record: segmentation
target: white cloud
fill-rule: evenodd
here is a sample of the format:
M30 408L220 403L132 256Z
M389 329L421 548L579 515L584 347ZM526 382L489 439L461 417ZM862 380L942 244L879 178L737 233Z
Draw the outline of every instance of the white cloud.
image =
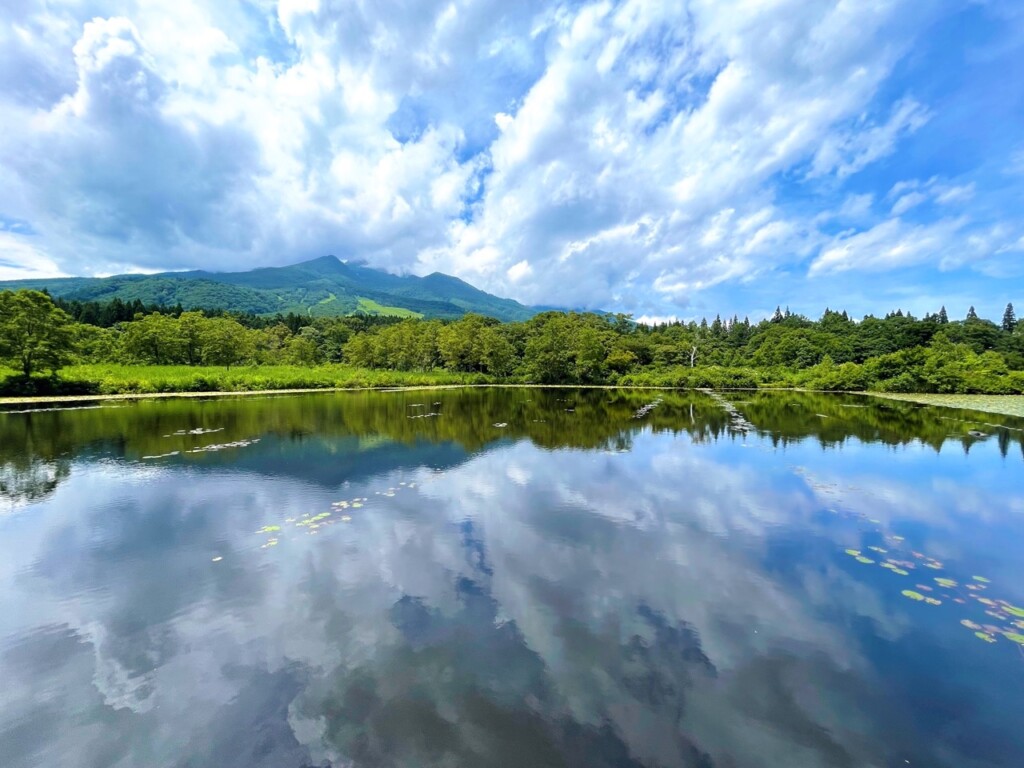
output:
M17 280L58 276L64 275L59 266L45 254L36 249L29 238L0 228L0 280Z
M929 111L913 99L904 99L895 105L887 122L881 125L867 124L862 120L847 130L827 137L815 157L812 169L812 177L834 172L840 178L856 173L871 163L893 152L900 138L921 128L930 118Z
M892 216L899 216L927 201L928 197L924 194L920 192L909 192L896 200L891 209Z
M898 218L891 218L866 231L842 234L825 246L810 267L810 275L855 270L880 271L922 263L931 263L938 268L944 256L959 244L958 236L966 223L961 219L941 220L933 224L923 225L909 224Z
M0 70L31 73L18 81L0 76L0 216L27 220L39 234L34 247L65 273L107 273L119 268L247 268L335 252L396 271L455 273L488 290L527 301L670 314L713 286L742 283L811 259L834 239L819 230L831 220L872 230L874 193L842 188L865 168L886 158L930 120L933 110L908 91L892 102L880 90L915 36L940 9L937 3L789 0L732 7L708 0L677 4L632 0L561 7L535 0L510 5L496 0L361 4L331 0L201 4L190 0L96 1L75 5L28 0L0 13ZM935 205L965 205L977 191L971 179L909 187L890 204L895 217ZM780 189L800 183L807 204L792 205Z
M969 183L963 185L937 188L935 199L937 203L945 205L949 204L964 203L969 201L974 197L976 189L974 183Z
M532 273L532 269L528 261L525 259L515 264L507 270L507 275L509 280L514 283L520 281Z

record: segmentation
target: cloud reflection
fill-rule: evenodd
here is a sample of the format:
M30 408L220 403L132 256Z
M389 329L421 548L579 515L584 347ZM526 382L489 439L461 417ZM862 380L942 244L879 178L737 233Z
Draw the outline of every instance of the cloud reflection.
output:
M108 461L84 462L46 499L5 521L0 604L0 737L12 747L13 765L407 766L466 765L862 766L894 763L995 766L1021 744L1007 725L1021 708L1012 703L993 715L991 690L956 679L919 678L909 654L943 660L942 640L838 557L852 530L825 514L837 501L814 485L842 484L844 505L898 525L922 525L919 509L935 505L928 531L960 531L974 504L943 503L943 486L969 458L950 452L937 465L863 460L878 485L858 491L859 479L814 446L773 447L771 439L750 435L746 445L645 430L634 435L630 451L543 449L526 439L498 443L435 472L429 445L405 444L401 461L382 461L377 471L325 485L311 468L293 477L226 466L149 468ZM982 745L962 740L939 716L924 716L886 670L894 656L938 707L956 711L957 733L980 727L999 736ZM353 519L314 530L288 523L358 496L368 502L344 512ZM1017 509L1024 494L992 469L992 492ZM281 525L279 547L260 549L264 525ZM306 446L303 461L328 465L337 455ZM1020 522L981 518L1005 534ZM962 536L961 549L968 558L973 539ZM969 659L969 669L997 669ZM1022 672L999 668L1010 680Z

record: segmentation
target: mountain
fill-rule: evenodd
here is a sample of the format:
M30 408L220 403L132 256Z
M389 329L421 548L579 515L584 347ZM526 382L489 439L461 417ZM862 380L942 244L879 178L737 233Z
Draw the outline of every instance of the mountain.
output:
M62 278L0 282L0 289L47 289L52 296L81 301L140 300L144 303L171 306L180 304L187 309L220 309L266 315L291 312L314 315L343 315L356 313L436 318L457 318L470 311L510 322L527 319L542 310L488 294L457 278L435 272L424 277L395 275L357 263L344 262L331 255L288 266L255 269L246 272L224 273L201 271L175 272L147 275L122 275L103 278Z

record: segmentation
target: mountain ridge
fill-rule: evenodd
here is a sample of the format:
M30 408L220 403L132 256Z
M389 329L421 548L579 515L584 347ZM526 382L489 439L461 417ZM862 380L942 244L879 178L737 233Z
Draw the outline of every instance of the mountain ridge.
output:
M148 274L128 274L105 277L75 277L0 281L0 290L45 289L55 297L78 301L140 300L145 304L171 306L179 304L186 309L217 309L263 315L291 312L313 316L363 314L450 319L472 312L507 321L524 320L548 308L528 307L516 301L489 294L456 277L437 272L424 276L398 275L375 269L361 261L351 262L327 255L289 265L262 267L240 272L213 272L205 270Z

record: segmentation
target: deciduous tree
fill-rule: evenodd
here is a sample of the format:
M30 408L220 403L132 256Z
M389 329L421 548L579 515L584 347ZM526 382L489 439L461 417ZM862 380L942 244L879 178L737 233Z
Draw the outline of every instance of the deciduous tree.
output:
M0 359L8 362L18 369L27 377L40 370L55 372L67 362L73 349L72 321L68 314L56 307L48 295L38 291L24 290L16 292L0 292Z

